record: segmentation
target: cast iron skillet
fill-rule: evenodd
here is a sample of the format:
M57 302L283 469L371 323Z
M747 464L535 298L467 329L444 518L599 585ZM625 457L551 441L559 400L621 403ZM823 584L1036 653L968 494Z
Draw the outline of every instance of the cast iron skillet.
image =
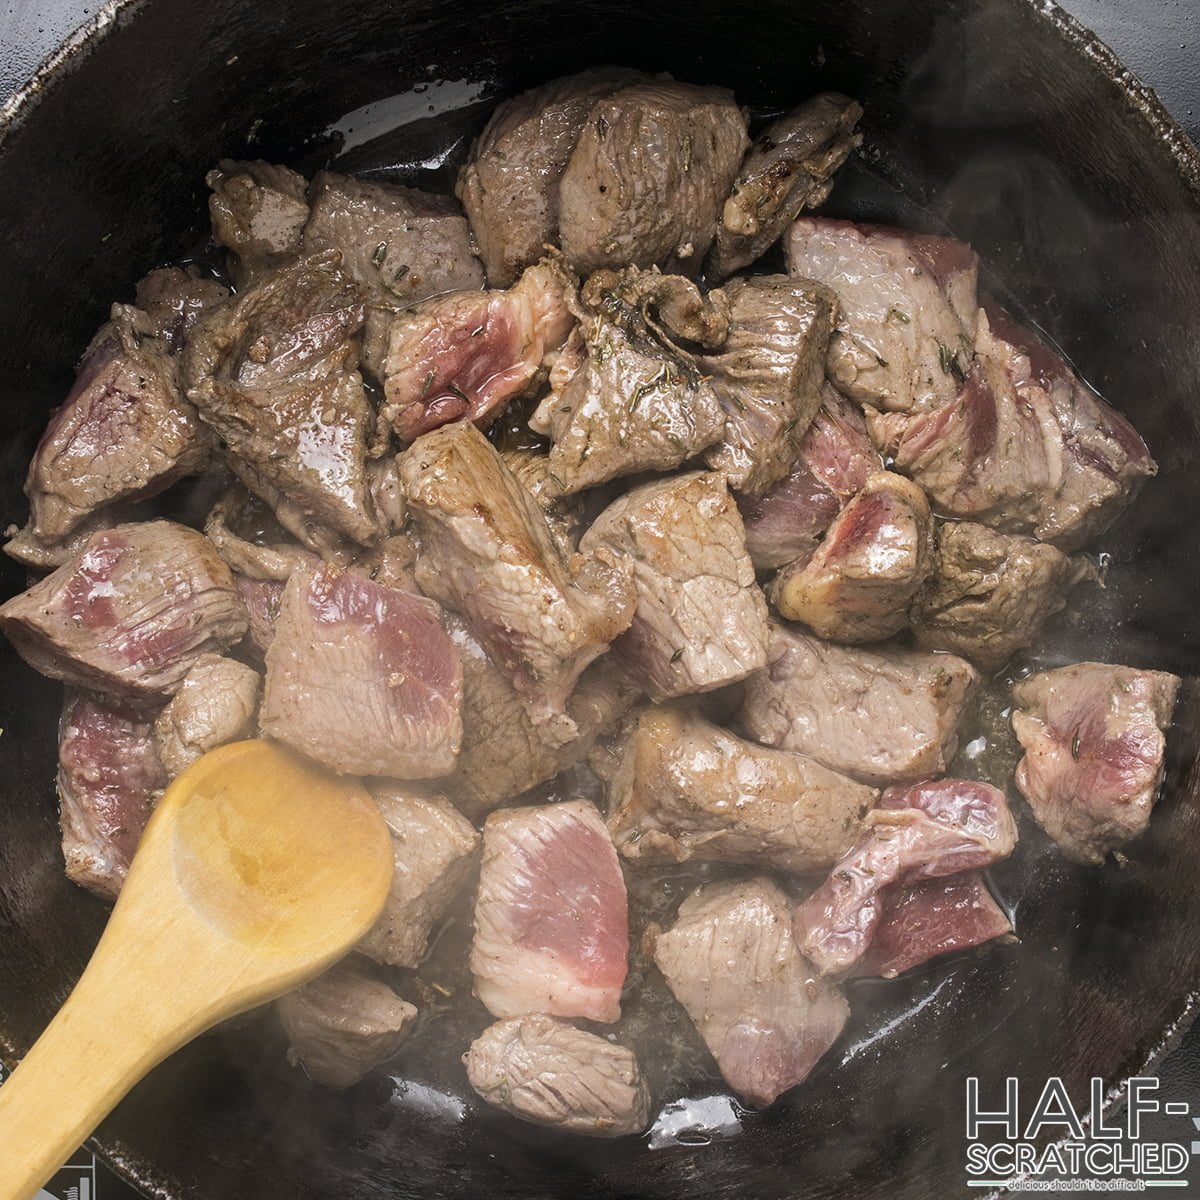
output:
M615 61L733 87L743 101L769 111L831 86L863 100L868 168L834 198L846 215L941 224L974 244L992 270L989 284L1053 334L1099 389L1136 422L1164 469L1099 548L1111 556L1107 587L1080 618L1058 620L1037 652L1043 663L1088 656L1196 674L1200 641L1195 585L1200 397L1200 160L1159 106L1095 40L1046 0L757 0L748 4L619 0L348 0L136 0L107 8L6 109L0 153L0 517L24 519L20 480L47 411L66 393L75 356L133 278L192 247L201 233L203 171L223 154L315 163L339 149L320 133L348 111L435 79L468 80L489 97L597 62ZM439 1197L924 1197L963 1193L963 1078L1021 1076L1031 1089L1060 1074L1081 1102L1092 1074L1114 1082L1155 1060L1187 1022L1200 976L1200 878L1196 870L1198 705L1190 682L1184 691L1167 785L1149 835L1131 848L1126 868L1071 869L1027 829L1019 861L999 875L1024 945L936 967L898 984L860 988L852 1031L807 1084L764 1114L739 1114L740 1135L650 1150L642 1140L603 1144L559 1137L457 1104L413 1070L404 1084L382 1076L340 1097L306 1086L282 1064L276 1036L259 1030L202 1039L158 1071L121 1106L97 1135L103 1154L152 1194L170 1198ZM5 795L0 857L0 1042L9 1061L28 1047L76 979L104 921L104 907L62 878L53 794L58 689L33 675L0 643L0 769ZM456 119L424 121L404 141L410 161L446 141ZM24 586L20 571L2 561L0 597ZM701 1079L692 1094L720 1091Z

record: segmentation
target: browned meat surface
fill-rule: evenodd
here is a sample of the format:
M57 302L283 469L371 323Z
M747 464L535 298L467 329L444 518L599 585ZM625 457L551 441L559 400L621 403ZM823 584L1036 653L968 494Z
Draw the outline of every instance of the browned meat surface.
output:
M704 359L703 368L726 415L724 437L704 455L709 465L725 472L733 489L756 496L786 477L799 451L799 447L820 406L826 356L836 308L835 298L827 288L781 275L733 279L724 289L730 308L729 334L719 354Z
M943 955L976 947L1012 932L1012 924L991 894L978 871L971 871L945 878L925 880L888 889L882 897L882 915L867 950L852 973L858 976L877 976L889 979Z
M475 931L470 960L477 995L492 1014L500 1018L536 1013L606 1022L618 1019L628 957L627 896L619 861L601 816L589 802L569 801L544 806L504 809L491 813L484 826L482 867L475 909Z
M567 301L572 282L557 260L548 259L527 269L514 286L505 291L459 291L427 300L392 321L388 352L384 366L386 403L380 413L405 443L448 423L466 419L485 427L510 400L529 389L546 363L547 356L564 344L574 322Z
M720 213L748 145L745 118L730 91L658 80L632 85L594 103L560 180L559 219L562 249L570 262L581 272L631 265L697 273L715 235Z
M236 481L216 502L206 517L204 531L230 569L255 580L285 581L298 566L317 566L321 560L297 543L275 518L269 507Z
M423 591L461 613L491 658L513 684L545 741L558 746L575 736L576 727L565 706L579 675L631 621L635 599L627 571L603 551L565 563L554 544L542 512L483 435L470 423L458 423L423 436L400 459L401 474L423 547L416 574Z
M83 693L68 693L59 729L58 789L63 850L68 878L107 899L116 899L147 821L168 780L156 752L151 715Z
M839 303L839 321L831 343L828 366L831 381L848 396L864 404L890 412L927 412L955 398L972 359L977 315L977 258L970 248L951 239L832 219L802 218L794 222L785 239L790 274L824 283L836 293Z
M30 589L0 605L0 625L22 657L44 675L115 696L146 701L177 691L190 667L204 652L222 652L237 642L247 630L247 615L229 571L207 539L191 529L165 521L131 523L94 534L80 553Z
M167 267L153 270L136 284L136 305L153 323L157 337L161 339L172 354L179 354L186 345L190 332L202 313L228 297L228 289L213 279L200 275L195 268Z
M303 177L286 167L259 161L237 162L223 160L205 178L213 194L208 199L214 239L231 251L230 271L239 287L243 288L269 270L289 263L299 254L302 229L310 214L306 198L307 184Z
M719 403L696 359L675 343L676 332L660 323L649 309L652 297L656 310L666 306L666 297L674 293L668 311L694 309L698 328L719 329L721 317L687 280L677 277L655 277L653 297L642 272L630 270L593 274L582 291L582 334L586 355L568 344L568 361L578 365L573 372L558 365L551 380L553 389L530 418L529 427L551 439L550 469L561 490L570 494L620 476L647 470L668 471L720 439L726 422Z
M505 448L500 450L502 458L517 479L534 498L545 517L556 546L565 557L576 551L585 526L583 507L578 499L562 495L553 479L548 454L538 450L515 448Z
M278 619L285 582L274 580L261 580L234 572L234 579L237 592L247 611L249 623L244 647L252 651L257 661L264 662L266 654L274 638L275 626Z
M226 444L231 468L248 488L270 504L282 525L310 549L332 556L341 540L370 545L382 533L368 487L365 458L375 422L357 368L365 309L358 286L333 264L334 255L317 255L268 276L252 288L212 311L196 330L183 360L188 396Z
M580 542L585 555L609 548L617 559L631 563L637 606L630 629L617 640L616 648L630 673L653 699L712 690L743 679L766 662L767 608L746 550L742 520L720 472L695 472L643 485L621 496L600 515Z
M394 873L390 893L378 922L356 948L380 963L401 967L416 968L425 954L432 929L467 882L481 838L471 824L441 795L389 784L374 784L370 791L388 826L393 843Z
M880 468L880 457L871 445L863 419L858 410L827 384L823 387L821 404L785 476L759 498L738 497L745 524L748 550L757 570L780 567L811 554L842 507L864 487L870 474Z
M96 511L121 500L149 497L185 475L199 471L211 453L214 441L181 391L177 368L166 343L154 336L155 325L143 311L127 305L114 305L110 321L99 331L83 357L76 379L63 404L53 413L31 460L24 490L30 500L33 536L41 542L60 542Z
M341 1090L358 1082L370 1071L393 1056L408 1035L418 1011L375 976L363 962L353 956L342 961L317 978L280 998L276 1003L277 1014L290 1042L289 1061L302 1067L312 1081Z
M619 852L627 859L649 864L695 860L746 863L760 867L802 872L828 869L851 844L862 819L878 800L876 792L801 755L764 748L740 739L685 708L649 706L642 710L622 747L621 765L609 786L609 828Z
M594 102L646 76L626 69L604 67L557 79L505 101L497 107L471 149L468 161L460 171L455 189L469 217L492 287L508 287L522 270L542 257L545 245L557 242L559 226L559 182Z
M335 249L342 254L341 267L364 291L369 300L364 338L363 367L382 382L390 326L396 312L438 293L483 288L483 270L473 251L468 221L451 198L390 183L362 180L322 170L313 178L310 213L301 241L306 254Z
M257 671L231 658L207 654L197 659L184 677L181 686L155 720L154 737L159 757L169 777L174 778L209 750L254 735L261 680Z
M557 749L546 744L530 718L519 694L503 671L496 666L463 620L448 612L443 620L463 664L463 742L455 773L438 782L461 809L474 819L586 759L597 737L612 730L642 693L627 677L613 655L604 655L583 672L567 704L567 712L577 728L576 736Z
M832 190L833 176L863 139L855 130L863 111L860 105L847 97L833 92L819 94L767 126L754 141L746 155L723 210L709 264L712 275L719 280L759 259L801 212L821 205Z
M844 643L872 642L890 637L908 626L908 607L934 567L935 551L933 520L925 495L916 485L890 471L873 473L862 490L837 517L813 554L782 569L768 589L769 598L782 617L807 624L821 638Z
M978 684L978 673L965 660L946 654L921 653L888 647L874 651L836 646L773 623L766 668L747 679L739 720L750 735L764 744L809 755L831 768L874 784L914 781L943 772L957 750L959 721Z
M3 546L4 552L13 559L37 572L45 572L62 565L79 554L94 534L128 522L137 513L128 506L120 504L104 508L86 518L62 540L43 539L34 534L31 521L20 528L14 525L6 528L3 534L9 539Z
M419 553L419 547L415 538L409 534L398 534L384 539L355 559L350 569L366 575L370 579L386 587L413 593L419 592L415 577L415 566Z
M1036 674L1013 684L1013 697L1018 709L1012 716L1013 729L1026 754L1017 766L1016 783L1040 824L1068 858L1081 863L1101 864L1108 853L1146 830L1163 774L1164 733L1170 726L1180 679L1172 674L1100 663L1086 662Z
M879 807L868 814L856 844L837 862L827 880L800 905L796 914L796 934L804 953L824 976L842 976L857 966L869 949L887 906L885 889L900 883L911 883L981 869L1011 854L1018 834L1004 794L992 785L976 781L945 779L885 790Z
M438 606L423 598L380 586L358 573L327 568L295 571L284 590L273 639L266 656L267 673L260 716L262 731L341 773L410 779L441 776L453 769L461 740L462 670L458 655L440 625Z
M703 1038L728 1085L747 1102L763 1107L804 1080L837 1039L850 1013L840 989L821 979L801 953L792 933L792 909L784 893L765 876L746 880L707 884L683 901L674 926L649 938L656 963Z
M1068 557L1054 547L1023 536L1004 534L971 522L947 522L940 527L934 571L910 610L910 618L920 644L930 649L952 651L988 668L997 667L1035 639L1045 621L1064 607L1070 587L1094 574L1086 560Z
M649 1093L632 1050L542 1014L533 1014L498 1022L483 1032L472 1044L464 1059L470 1085L484 1100L524 1120L590 1136L613 1137L642 1132L649 1120Z

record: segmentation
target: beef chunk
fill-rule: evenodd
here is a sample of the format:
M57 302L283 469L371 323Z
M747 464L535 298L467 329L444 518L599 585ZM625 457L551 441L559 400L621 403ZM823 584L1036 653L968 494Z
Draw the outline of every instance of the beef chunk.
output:
M456 191L470 219L491 287L508 287L523 269L540 259L546 245L558 241L560 179L595 101L645 77L641 73L607 66L559 79L525 92L497 106L471 149L469 159L458 175Z
M594 103L563 173L559 189L560 242L569 261L582 272L633 265L696 273L715 236L721 207L730 190L747 146L746 121L731 92L722 88L693 86L666 80L634 84Z
M756 496L786 477L802 440L820 407L825 361L836 305L833 294L822 286L777 275L732 280L724 290L730 305L729 335L720 354L704 359L704 369L727 417L723 439L705 453L707 463L725 472L734 490Z
M237 740L253 736L261 681L257 671L233 659L207 653L197 659L184 677L179 689L158 716L154 725L154 735L159 756L168 775L173 779L208 751Z
M1016 783L1040 824L1068 858L1080 863L1102 863L1107 853L1145 831L1163 774L1164 733L1170 725L1180 678L1170 673L1086 662L1032 675L1014 684L1013 697L1018 709L1012 716L1013 729L1026 754L1017 766Z
M649 1093L632 1050L542 1014L532 1014L499 1022L486 1029L472 1044L464 1059L470 1084L484 1100L523 1120L589 1136L613 1137L637 1133L644 1129L649 1119Z
M1008 918L992 896L978 871L971 871L944 878L925 880L888 889L883 893L881 918L864 956L852 973L859 976L877 976L890 979L940 956L969 949L1011 933L1012 927Z
M61 540L41 538L34 533L31 520L23 527L10 526L3 532L8 539L3 548L5 553L18 562L38 572L44 572L60 566L77 556L94 534L128 522L134 514L128 506L119 504L104 508L86 518Z
M266 656L267 674L260 716L262 733L288 744L340 773L422 779L445 774L453 768L462 736L461 705L462 673L458 655L440 625L438 607L424 598L385 588L354 572L326 568L295 571L284 590L274 637Z
M475 910L475 932L470 961L477 996L495 1017L508 1017L534 1013L611 1022L620 1016L620 996L627 972L628 942L626 889L617 856L601 816L589 802L569 801L544 806L504 809L491 813L484 826L482 867Z
M934 571L909 612L918 641L925 647L960 654L985 667L995 668L1033 641L1047 619L1065 606L1068 589L1094 573L1085 560L1069 558L1056 548L1023 536L1003 534L972 522L952 522L940 526Z
M603 511L581 541L583 553L597 553L604 547L631 563L637 604L632 624L615 645L630 673L654 699L712 690L743 679L765 663L768 613L747 552L741 518L720 472L696 472L647 484L628 492Z
M569 556L577 549L585 524L582 504L575 498L563 496L553 480L548 453L529 449L505 448L501 450L501 457L517 479L534 498L545 517L555 544L564 556Z
M177 691L192 664L205 652L227 650L247 631L247 615L229 571L207 539L191 529L165 521L131 523L94 534L81 552L36 585L0 606L0 626L29 665L47 676L123 698L148 701Z
M886 907L885 889L893 885L940 878L985 867L1011 854L1018 837L1004 794L990 784L968 780L946 779L885 790L879 807L868 814L857 842L835 865L829 877L796 911L796 933L803 951L824 976L843 975L858 965L870 947Z
M793 223L785 240L790 274L824 283L836 293L839 303L839 321L831 343L828 364L831 381L850 398L879 409L897 412L926 412L954 399L971 360L977 315L977 258L970 248L951 239L837 220L802 218Z
M620 768L609 786L609 827L619 851L627 859L648 863L703 861L735 862L799 872L828 869L851 844L861 819L875 805L877 793L802 756L747 743L694 713L678 707L648 706L641 712L624 743Z
M168 780L156 750L151 715L83 693L68 694L60 723L58 785L63 850L68 878L105 898L116 899L146 823Z
M278 522L268 506L238 483L234 483L214 504L205 521L205 533L230 569L252 579L285 582L298 566L318 566L320 559L299 545Z
M307 184L303 177L286 167L260 161L238 162L224 160L205 177L212 194L208 200L214 239L231 251L230 270L240 289L269 270L289 263L299 254L302 229L310 214L306 198Z
M864 421L857 409L826 384L822 392L821 405L800 444L799 451L784 478L759 498L739 497L739 504L745 523L748 550L758 570L782 566L811 554L842 507L865 486L868 476L880 467L880 460L869 439Z
M358 1082L375 1067L392 1057L406 1038L417 1015L417 1008L400 998L360 960L350 956L310 982L280 998L275 1004L279 1019L291 1043L288 1056L293 1065L300 1065L311 1079L327 1087L344 1089Z
M119 501L150 496L181 477L199 470L210 455L214 441L181 391L176 364L165 343L154 336L154 323L139 308L114 304L110 321L100 330L85 353L73 386L63 404L53 413L30 462L25 491L30 500L33 537L47 542L61 541L97 510Z
M201 276L195 268L165 267L151 272L136 284L136 305L152 322L157 337L161 339L172 354L179 354L185 347L191 330L204 312L229 297L229 290L214 279Z
M576 727L564 706L580 674L631 621L635 599L627 573L604 552L565 563L555 547L542 513L487 440L470 423L459 423L423 436L400 459L401 474L424 549L416 571L423 591L461 613L496 665L502 669L521 696L535 725L551 745L560 745L575 735Z
M417 967L425 954L431 930L466 883L481 839L475 829L443 796L388 784L372 785L371 793L384 818L392 837L395 870L389 896L378 922L356 948L378 962L401 967Z
M467 419L485 427L511 399L530 388L549 354L563 345L574 323L566 301L571 282L557 261L547 260L527 269L508 291L455 292L429 300L404 313L392 323L385 367L385 404L381 414L405 443L442 425Z
M263 580L236 573L234 577L237 592L246 608L249 621L245 647L261 662L265 662L265 656L273 640L284 589L284 582L270 579Z
M283 526L313 551L332 556L341 538L366 546L382 534L368 487L366 457L374 421L357 366L365 309L357 285L333 264L332 256L317 255L271 275L245 293L213 310L196 332L184 358L189 397L227 445L231 467L246 486L269 503Z
M862 491L842 510L813 554L781 570L767 592L779 613L787 619L804 622L821 637L838 642L855 643L881 640L897 633L908 625L908 606L933 569L935 554L933 519L923 491L893 472L881 471L871 475Z
M530 418L529 427L551 439L550 468L562 491L573 493L617 477L647 470L670 471L720 438L726 422L718 400L693 355L682 350L656 314L664 306L664 296L674 291L668 312L692 311L696 328L720 329L720 317L686 279L655 277L653 290L647 288L642 272L627 270L619 272L598 272L588 280L582 292L583 336L587 353L573 373L557 368L552 378L554 389Z
M846 96L831 92L819 94L767 126L754 141L746 155L729 197L725 202L708 268L714 278L721 279L757 260L803 210L815 208L825 201L833 187L833 176L863 139L854 129L862 116L862 107Z
M364 340L363 366L381 382L390 326L397 311L439 293L482 288L483 271L473 252L469 224L451 198L389 183L360 180L323 170L316 175L312 184L311 211L303 232L304 252L340 251L342 269L363 289L369 300Z
M916 780L943 772L957 750L959 720L978 683L978 674L966 661L953 656L884 648L875 651L838 647L775 623L771 629L767 667L748 679L739 719L752 737L766 745L807 754L835 770L875 784Z
M641 694L624 673L613 655L603 655L583 672L567 704L567 712L576 727L577 735L557 749L546 744L529 716L518 692L460 618L446 613L444 622L463 663L463 745L454 774L439 782L464 812L475 818L585 760L597 737L612 730Z
M704 885L683 901L673 928L649 938L656 963L703 1038L728 1085L745 1100L760 1107L772 1103L778 1095L802 1082L838 1038L850 1012L840 990L819 977L801 953L792 933L792 910L784 893L766 877Z

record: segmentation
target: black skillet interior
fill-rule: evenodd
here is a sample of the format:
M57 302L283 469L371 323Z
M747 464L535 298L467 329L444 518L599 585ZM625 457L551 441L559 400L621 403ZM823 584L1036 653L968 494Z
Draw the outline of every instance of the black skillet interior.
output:
M516 0L448 6L438 0L357 0L337 6L310 0L145 0L125 6L88 54L77 54L28 100L0 149L0 517L21 519L23 467L47 413L69 386L72 363L113 300L142 272L195 246L203 225L203 171L221 156L267 157L309 167L336 156L347 171L395 167L406 181L445 184L444 150L479 124L490 100L527 84L607 60L732 86L743 101L766 113L828 86L856 95L867 109L864 158L832 202L845 215L944 226L974 243L989 268L989 285L1044 328L1146 436L1163 472L1098 548L1109 556L1107 583L1079 616L1056 621L1036 653L1043 662L1096 657L1196 674L1200 651L1193 520L1200 507L1200 343L1191 329L1200 293L1200 167L1110 62L1047 5L1010 0L756 0L752 6L619 0ZM338 1097L306 1085L284 1065L270 1025L200 1040L157 1071L104 1124L98 1141L126 1172L161 1196L350 1197L921 1197L963 1193L962 1079L1062 1075L1080 1098L1091 1074L1115 1080L1144 1064L1183 1017L1200 974L1200 889L1195 888L1197 696L1188 682L1165 795L1150 834L1131 848L1129 866L1089 872L1065 866L1033 831L995 882L1015 909L1021 944L934 968L892 985L857 985L853 1028L808 1083L763 1114L711 1101L709 1133L599 1144L547 1135L458 1100L464 1079L425 1076L416 1047L395 1071ZM103 924L104 908L62 879L52 794L57 693L0 644L0 777L7 781L0 863L0 1042L9 1056L24 1051L68 992ZM0 564L0 596L24 586L19 571ZM693 1099L721 1093L711 1078L692 1083ZM410 123L398 138L364 139L403 120Z

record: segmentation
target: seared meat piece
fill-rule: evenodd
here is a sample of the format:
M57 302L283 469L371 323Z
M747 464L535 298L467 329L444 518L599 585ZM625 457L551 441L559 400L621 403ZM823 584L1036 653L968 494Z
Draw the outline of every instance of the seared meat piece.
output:
M273 639L285 585L283 581L258 579L235 572L234 577L237 592L247 610L249 624L244 644L258 661L263 662Z
M376 541L381 532L366 481L367 446L373 431L373 417L358 370L359 334L366 314L358 287L333 264L334 255L317 255L268 276L262 282L212 311L196 330L183 360L189 397L227 445L231 467L247 487L270 503L282 525L314 552L333 555L340 537L364 545Z
M416 968L426 952L430 931L466 883L481 839L473 827L443 796L388 784L373 784L370 791L389 828L392 838L395 869L389 896L379 920L356 949L381 963L402 967Z
M872 475L864 488L832 523L825 538L808 559L801 559L780 571L768 590L769 599L784 618L803 622L821 637L838 642L855 643L880 640L898 633L908 625L908 606L933 569L935 556L933 521L925 495L915 484L891 472L881 471Z
M798 453L785 477L760 498L739 497L739 504L745 523L748 550L757 569L780 567L812 553L840 509L865 486L869 475L880 468L880 460L869 439L863 419L857 409L827 384L822 391L822 403L801 442Z
M328 568L295 571L284 590L274 636L266 656L267 674L260 716L260 730L341 773L412 779L440 776L453 769L461 740L462 671L458 656L440 624L438 607L424 598L380 586L360 574Z
M690 310L695 316L695 328L720 329L720 317L686 279L655 277L653 294L646 288L643 273L633 270L593 274L582 290L583 336L588 354L573 374L557 366L551 382L558 385L530 417L529 427L551 439L550 470L563 492L573 493L620 476L647 470L670 471L720 438L726 422L719 403L695 358L677 347L667 327L641 305L653 299L655 309L676 315ZM677 294L668 307L663 298L669 290Z
M616 853L599 812L588 802L569 801L543 806L497 810L488 817L484 827L482 867L475 909L475 931L470 960L477 996L495 1017L537 1013L610 1022L620 1017L620 995L627 972L628 944L626 888Z
M612 730L642 693L626 676L613 655L604 655L583 672L567 704L567 713L576 725L577 735L557 749L547 745L527 713L521 697L460 618L446 613L443 620L463 663L463 742L456 771L438 783L472 819L585 760L598 737Z
M340 250L342 268L369 296L363 355L363 367L382 382L390 325L396 312L438 293L483 288L483 268L473 253L469 225L451 198L393 184L362 180L322 170L313 178L310 213L301 241L305 252Z
M627 572L603 552L565 563L557 551L541 511L484 436L470 423L457 423L424 436L400 458L400 471L423 545L416 576L423 591L461 613L494 662L505 673L520 694L535 725L550 745L560 745L575 735L576 727L564 706L580 674L631 621L635 600Z
M500 103L472 147L469 158L457 177L456 192L468 214L492 287L509 287L521 270L540 259L546 245L559 241L559 182L594 102L646 77L639 72L607 67L560 78Z
M205 534L217 549L222 558L232 570L253 579L285 582L298 566L318 566L321 560L297 544L277 521L267 505L236 482L220 498L210 511L205 522Z
M749 149L724 207L709 265L712 276L720 280L758 259L803 210L817 207L828 197L833 185L833 176L863 139L855 130L863 109L850 98L833 92L819 94L764 128Z
M375 1067L393 1056L406 1038L417 1015L417 1009L397 995L360 960L351 955L315 979L275 1001L277 1014L291 1044L288 1056L293 1065L300 1065L311 1079L327 1087L344 1089L358 1082Z
M827 880L799 906L794 924L803 952L824 976L843 975L855 967L866 953L879 926L885 906L884 889L901 882L915 882L981 869L1011 854L1018 834L1004 794L990 784L968 780L945 779L885 790L878 808L868 814L855 846L837 862Z
M668 80L636 84L597 101L590 111L559 183L560 242L568 260L582 273L630 265L697 272L714 238L722 204L728 195L748 144L745 118L731 92L721 88L692 86Z
M485 427L511 399L530 388L550 353L563 345L574 322L566 301L572 282L557 260L548 259L527 269L508 291L460 291L430 299L403 313L391 325L389 347L384 367L386 402L380 414L406 443L442 425L467 419Z
M18 562L38 572L45 572L62 565L79 554L93 535L100 531L111 529L128 521L131 515L129 505L107 506L87 517L69 534L62 540L41 538L33 532L31 521L19 529L14 524L3 531L9 539L3 547L5 553Z
M582 506L577 500L562 495L552 479L549 457L546 453L529 449L506 448L500 451L502 458L517 479L533 497L543 512L555 544L565 557L576 551L585 524Z
M155 741L160 759L169 777L173 779L208 751L237 740L253 736L261 681L257 671L231 658L207 654L197 659L185 676L179 689L158 716L154 724Z
M306 198L307 184L303 177L286 167L259 161L238 162L223 160L205 178L213 193L208 199L214 239L232 252L230 270L240 290L268 271L289 263L299 254L302 229L310 214Z
M1011 922L992 896L978 871L970 871L944 878L925 880L888 889L882 896L882 915L867 950L852 973L857 976L878 976L889 979L945 954L966 950L1012 932Z
M971 522L953 522L940 525L934 571L910 610L910 621L922 646L957 653L985 667L995 668L1033 641L1047 619L1065 606L1068 589L1094 573L1086 560L1068 557L1054 547L1023 536L1003 534Z
M1013 697L1018 709L1012 716L1013 729L1026 754L1017 766L1016 783L1040 824L1068 858L1081 863L1102 864L1107 853L1142 833L1147 827L1163 773L1164 733L1170 725L1180 679L1172 674L1100 663L1085 662L1033 675L1014 684Z
M136 306L144 312L153 324L156 334L173 354L179 354L185 347L191 330L203 312L229 297L228 289L213 279L202 276L193 268L165 267L151 272L136 284Z
M712 378L712 387L726 414L724 438L704 455L710 466L725 471L734 490L756 496L786 477L820 405L826 355L836 307L834 295L825 287L779 275L732 280L724 290L730 304L730 333L720 354L704 359L703 368Z
M747 679L739 720L750 735L766 745L807 754L833 769L874 784L917 780L943 772L957 750L959 720L978 685L978 673L965 660L946 654L932 654L889 648L873 651L835 646L778 624L772 624L766 668Z
M148 497L181 477L199 470L212 452L213 439L181 392L177 369L165 343L155 338L152 319L132 306L114 304L110 321L100 330L85 353L73 386L63 404L53 413L31 460L25 488L31 507L33 536L44 541L61 541L97 510L121 500Z
M398 534L384 539L355 559L350 569L366 575L370 579L386 587L416 594L420 589L416 586L415 565L420 551L415 538L408 534Z
M463 1059L470 1084L484 1100L521 1119L589 1136L614 1137L641 1132L649 1121L649 1093L632 1050L542 1014L532 1014L498 1022L487 1029L473 1043Z
M618 560L631 562L637 607L630 629L619 638L615 647L631 674L653 699L713 690L743 679L766 663L767 609L746 550L742 520L720 472L695 472L643 485L621 496L599 515L580 543L585 555L608 548Z
M785 237L790 274L826 284L839 298L839 320L830 348L828 367L831 381L845 394L864 404L891 412L926 412L954 399L971 362L977 315L977 258L970 248L951 239L831 219L800 218Z
M152 715L82 693L68 693L59 729L58 789L63 850L68 878L107 899L116 899L145 826L168 780L156 751Z
M878 793L803 756L765 748L741 740L693 712L677 707L644 707L624 743L620 768L609 786L609 828L619 852L627 859L651 863L703 860L735 862L799 872L828 869L851 844L861 820L876 803Z
M801 954L792 932L792 907L778 886L765 877L703 885L682 903L672 929L648 937L656 964L702 1036L728 1085L749 1103L764 1106L804 1080L837 1039L850 1013L840 989L821 979Z
M231 574L207 539L191 529L165 521L131 523L96 533L81 552L30 589L0 605L0 626L24 659L44 675L114 696L145 701L169 695L178 689L189 669L203 653L227 650L246 633L248 619Z

